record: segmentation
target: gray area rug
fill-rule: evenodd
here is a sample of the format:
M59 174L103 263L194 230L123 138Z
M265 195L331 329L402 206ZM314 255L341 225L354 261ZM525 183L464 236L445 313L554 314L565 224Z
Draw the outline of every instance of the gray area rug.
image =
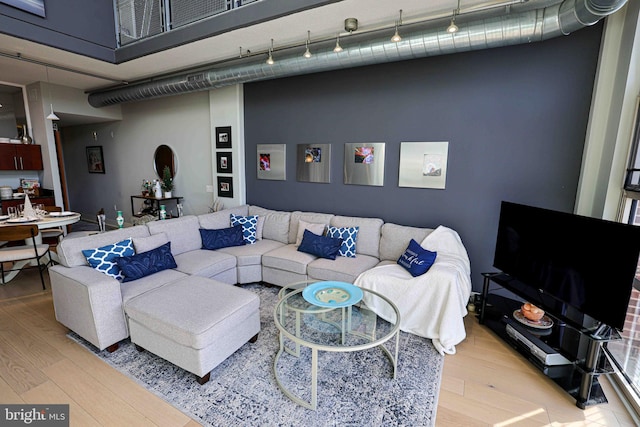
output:
M279 288L251 284L242 287L260 295L261 330L257 342L246 344L212 371L210 381L201 387L196 381L195 376L148 352L138 352L128 339L120 343L120 349L113 353L101 351L71 332L69 336L87 348L109 364L203 425L220 426L242 425L247 426L396 426L434 426L443 361L443 357L434 348L430 340L401 332L397 376L393 380L391 363L381 349L375 348L358 352L339 353L319 352L318 397L318 408L314 411L301 407L285 396L277 385L273 371L273 362L279 346L273 314ZM310 351L303 351L299 360L291 356L282 355L278 367L280 376L289 388L308 400L310 375ZM392 348L393 340L386 344Z

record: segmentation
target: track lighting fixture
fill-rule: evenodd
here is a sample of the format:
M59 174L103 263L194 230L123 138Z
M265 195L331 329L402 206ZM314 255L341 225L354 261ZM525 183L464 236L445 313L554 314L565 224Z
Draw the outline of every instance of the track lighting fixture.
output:
M391 39L392 42L397 43L401 41L402 39L400 35L399 34L398 29L399 25L402 25L402 9L400 9L399 14L399 19L396 23L395 28L395 32Z
M336 44L333 50L336 53L342 52L343 50L339 43L340 38L339 33L336 39Z
M452 34L456 33L459 29L457 25L455 24L456 14L457 16L460 12L460 0L458 0L457 8L453 12L452 18L449 25L446 30L448 33Z
M269 50L268 60L267 58L266 63L266 64L271 65L273 65L275 61L274 60L272 55L273 51L273 39L271 39L271 46Z
M306 49L303 55L306 58L311 58L312 55L309 48L310 40L310 31L308 31L308 37L306 43L305 42Z

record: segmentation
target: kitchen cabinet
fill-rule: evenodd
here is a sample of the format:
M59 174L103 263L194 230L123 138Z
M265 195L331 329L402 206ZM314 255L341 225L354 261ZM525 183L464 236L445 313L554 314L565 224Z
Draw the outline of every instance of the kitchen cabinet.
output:
M43 163L41 149L41 145L29 144L0 144L0 170L43 170Z

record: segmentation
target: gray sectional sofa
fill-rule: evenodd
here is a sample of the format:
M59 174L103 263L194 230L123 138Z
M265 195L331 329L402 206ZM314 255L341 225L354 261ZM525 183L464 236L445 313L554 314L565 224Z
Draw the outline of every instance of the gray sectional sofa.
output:
M192 276L204 277L229 285L264 282L280 286L307 279L330 280L353 282L363 272L379 265L395 263L412 238L420 243L433 229L409 227L384 222L380 219L351 217L320 213L275 211L256 206L243 205L218 212L151 222L146 224L83 237L63 239L58 248L60 264L50 268L50 277L57 320L100 349L110 348L130 335L130 322L126 307L142 295ZM88 266L82 250L112 244L128 237L144 246L154 239L171 241L171 251L178 268L165 270L133 281L122 283ZM297 251L296 241L300 221L343 227L358 226L359 230L357 238L356 258L338 257L333 261ZM220 229L230 227L230 215L258 215L258 241L254 244L210 250L203 249L199 229ZM190 292L187 286L183 292Z

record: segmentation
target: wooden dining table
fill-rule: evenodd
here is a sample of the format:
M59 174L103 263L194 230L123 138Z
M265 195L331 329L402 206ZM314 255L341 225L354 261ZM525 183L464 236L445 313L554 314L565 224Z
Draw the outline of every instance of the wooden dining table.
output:
M81 219L81 214L74 212L55 212L47 214L46 216L29 221L23 219L15 222L9 219L0 220L0 227L15 225L30 224L37 225L39 230L59 227L73 224L77 222ZM14 278L19 272L21 268L32 261L29 260L25 261L17 261L15 267L17 269L5 275L5 282L8 282ZM35 236L36 244L42 244L42 237L40 233ZM51 259L57 262L57 256L54 252L50 252ZM31 245L31 239L30 239L24 243Z

